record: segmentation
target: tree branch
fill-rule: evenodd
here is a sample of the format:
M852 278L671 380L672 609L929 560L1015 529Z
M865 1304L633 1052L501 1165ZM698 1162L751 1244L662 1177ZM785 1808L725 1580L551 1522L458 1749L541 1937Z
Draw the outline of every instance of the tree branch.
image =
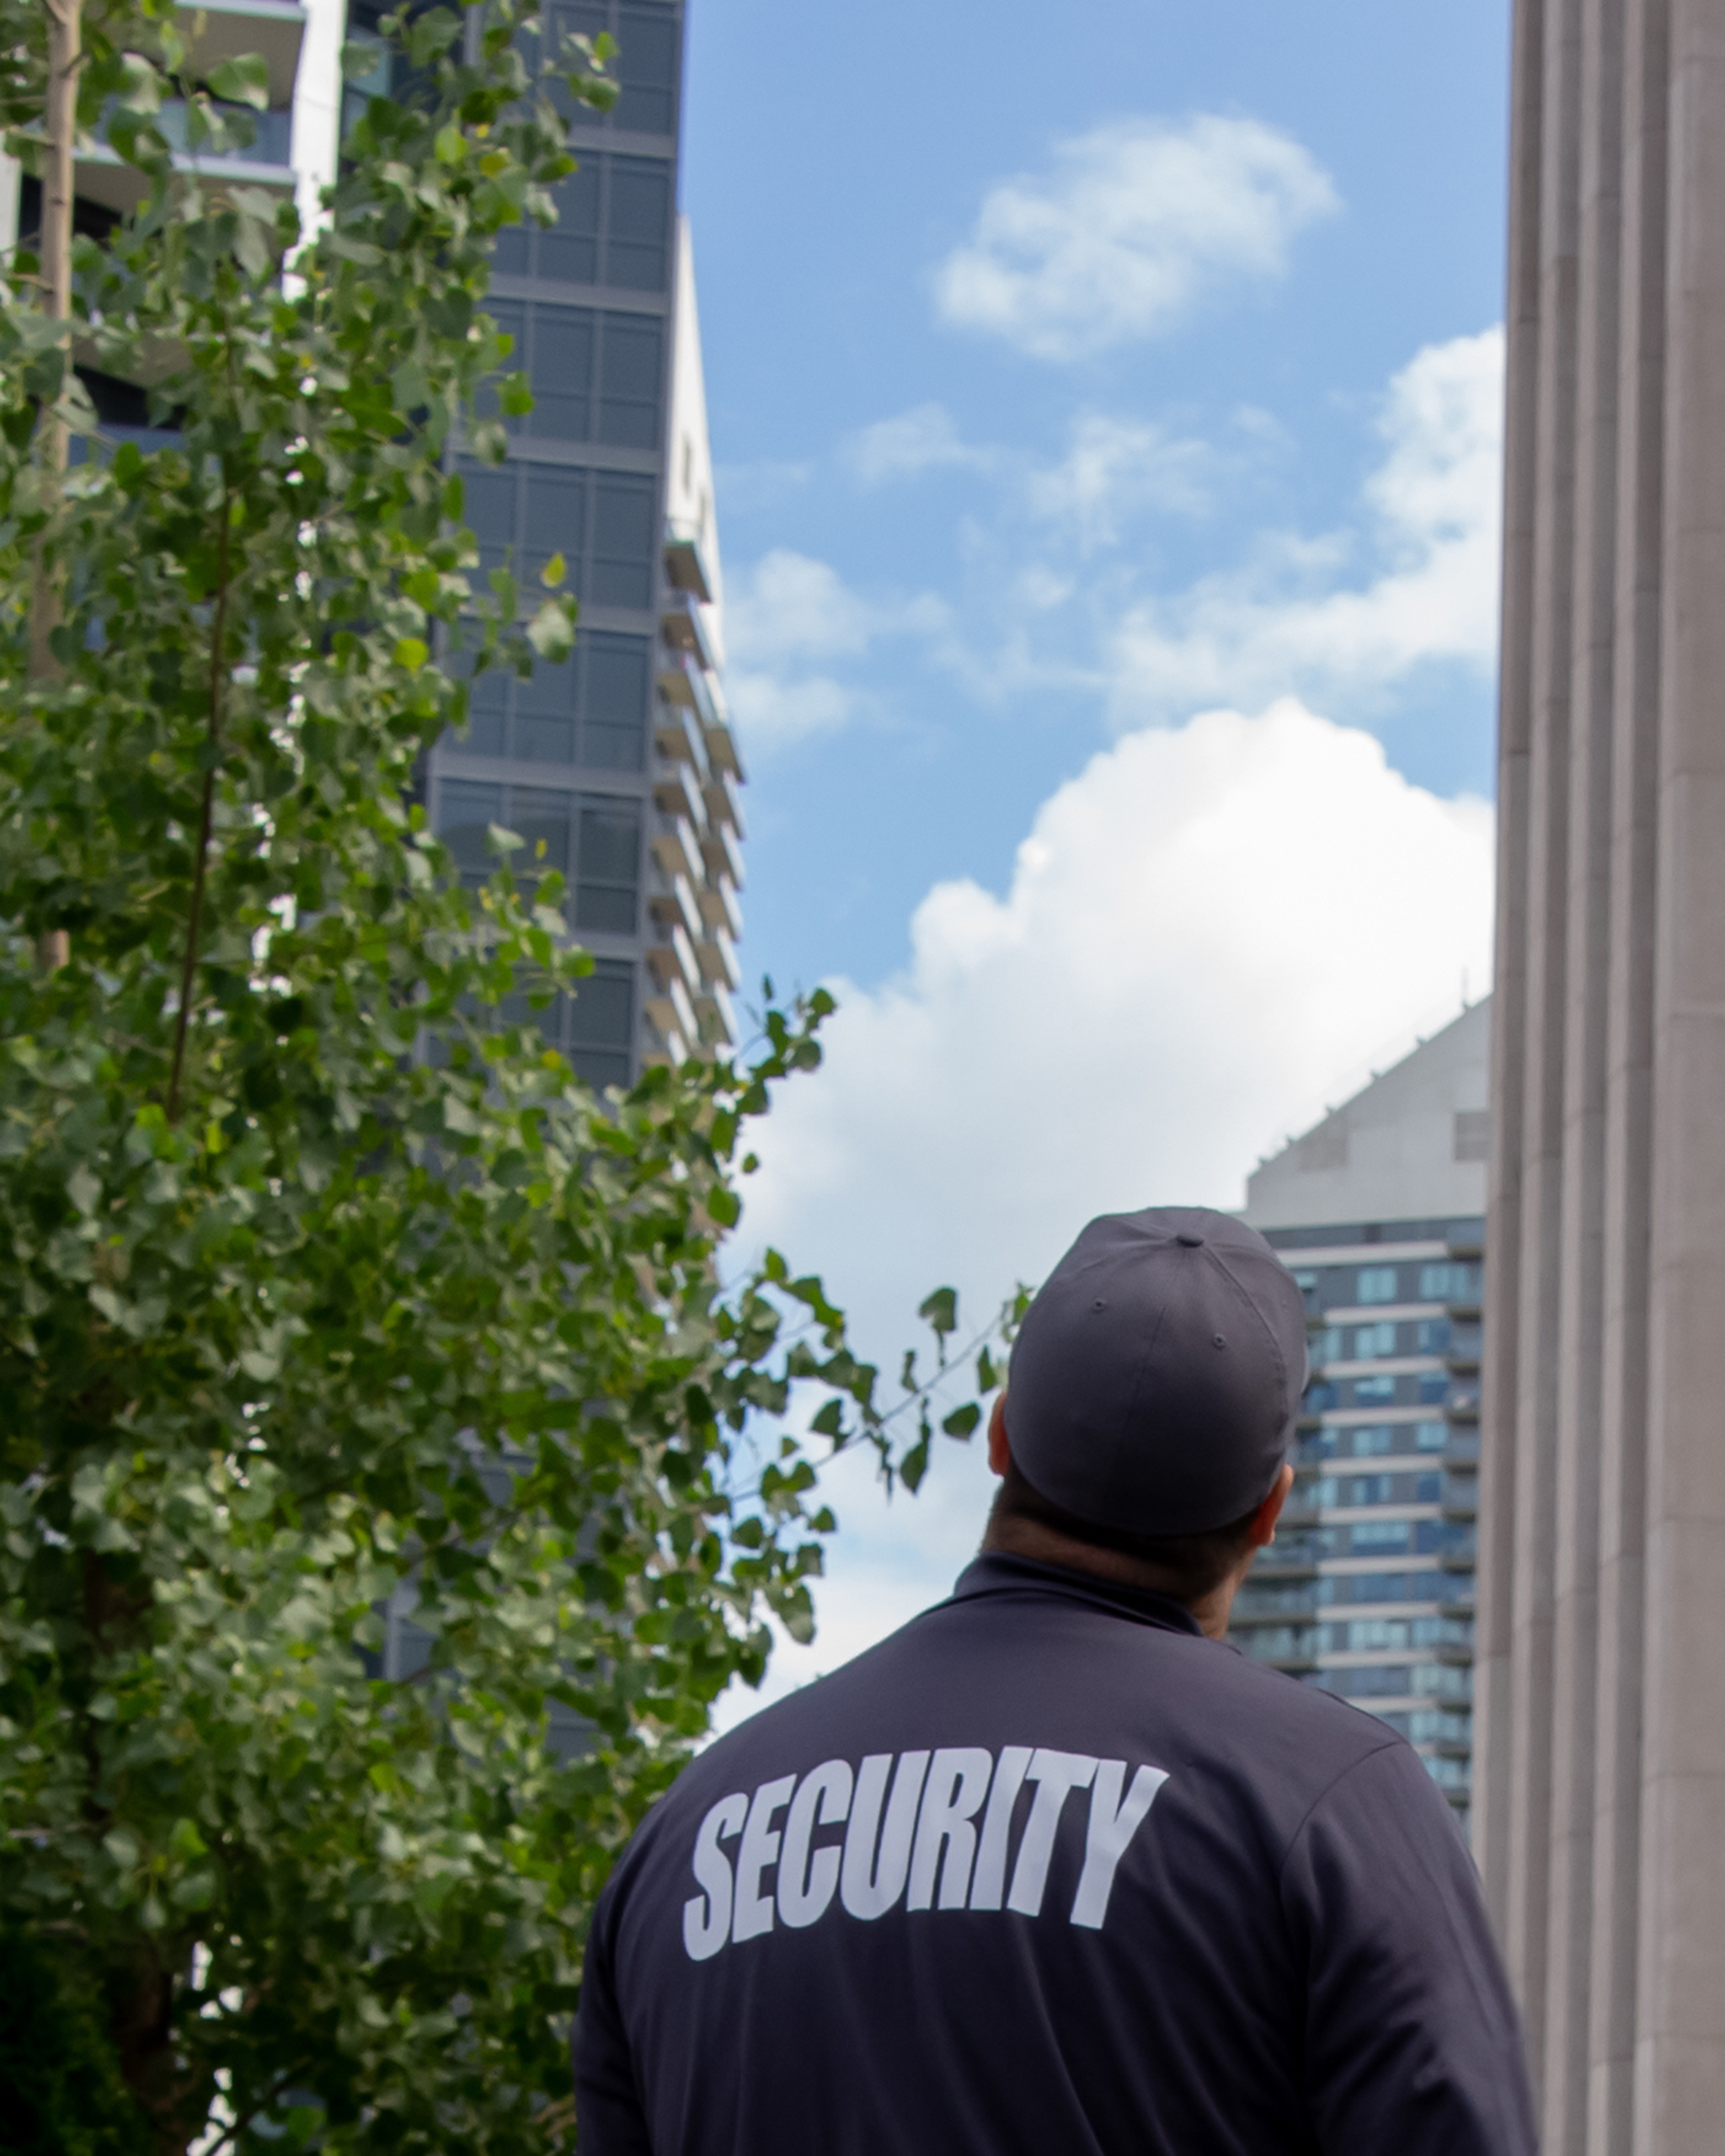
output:
M213 804L225 680L225 641L230 581L230 541L232 502L231 489L223 489L218 547L217 592L211 637L206 769L201 797L200 824L166 1113L170 1125L179 1120L184 1057L200 939L213 816Z

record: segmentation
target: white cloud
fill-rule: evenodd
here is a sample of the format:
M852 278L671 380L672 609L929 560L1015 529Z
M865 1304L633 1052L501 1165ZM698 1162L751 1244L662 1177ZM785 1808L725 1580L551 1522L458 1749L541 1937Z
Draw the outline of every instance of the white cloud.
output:
M1307 151L1289 136L1254 120L1200 115L1178 125L1139 118L1107 124L1056 146L1052 173L1002 181L985 196L971 238L947 258L935 275L937 305L948 323L996 334L1025 353L1049 360L1069 360L1169 331L1219 281L1275 277L1284 269L1290 242L1300 229L1339 206L1332 183Z
M909 634L935 635L943 631L948 616L943 604L927 594L905 600L867 598L850 589L829 563L787 549L774 549L739 577L728 579L726 593L727 691L749 750L764 755L815 734L841 729L864 707L865 699L829 670L830 661L858 659L877 638Z
M912 477L931 468L958 467L987 471L998 462L996 451L964 443L950 415L940 403L930 401L897 416L874 423L855 435L845 446L845 459L864 484L873 485L890 478Z
M1172 438L1152 424L1086 411L1072 422L1069 452L1059 464L1032 472L1027 483L1028 501L1033 515L1070 530L1082 552L1116 544L1125 517L1145 508L1197 515L1209 504L1207 481L1214 459L1206 444Z
M1389 769L1377 740L1282 700L1257 718L1225 710L1123 739L1046 801L1022 845L1004 897L964 880L936 886L916 910L910 969L873 993L841 984L822 1070L784 1087L763 1134L761 1171L747 1189L745 1242L771 1241L826 1281L856 1317L863 1344L890 1370L923 1291L949 1281L975 1317L1021 1278L1036 1280L1093 1213L1171 1201L1236 1205L1254 1159L1318 1114L1338 1081L1452 1012L1464 972L1477 990L1490 973L1493 818L1484 802L1439 799ZM944 1444L923 1496L884 1508L862 1462L840 1464L834 1499L847 1537L819 1607L834 1613L835 1632L777 1665L775 1689L827 1667L941 1593L974 1545L987 1493L977 1450Z
M1487 671L1496 658L1503 334L1496 328L1424 348L1391 382L1379 423L1389 453L1365 487L1379 573L1350 585L1341 579L1354 547L1344 534L1312 540L1285 536L1266 542L1251 568L1213 577L1172 598L1146 600L1129 611L1114 640L1112 714L1122 726L1178 713L1215 698L1251 702L1290 687L1322 697L1372 696L1429 660L1461 661Z

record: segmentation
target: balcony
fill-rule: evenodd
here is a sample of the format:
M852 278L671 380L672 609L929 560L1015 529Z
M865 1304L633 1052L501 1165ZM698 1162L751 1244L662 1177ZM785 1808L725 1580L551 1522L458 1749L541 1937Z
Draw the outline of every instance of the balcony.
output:
M692 1007L692 1000L701 989L700 973L694 943L680 921L660 924L663 940L650 947L647 953L648 968L654 979L670 995L675 984L680 983Z
M698 539L667 531L664 543L664 558L666 577L674 589L707 604L712 604L716 589Z
M1315 1632L1311 1627L1284 1625L1250 1630L1239 1641L1243 1651L1251 1657L1292 1674L1316 1670L1316 1667Z
M692 593L674 589L665 594L660 616L661 633L668 648L690 659L708 672L717 671L718 662L699 600Z
M698 900L702 919L712 928L723 929L734 942L741 939L742 919L740 905L729 884L707 884L700 890Z
M729 936L723 927L705 927L703 934L697 942L696 949L703 981L720 984L729 990L734 991L740 986L740 970Z
M307 19L305 9L293 0L198 0L198 3L175 9L192 67L202 77L223 61L255 53L264 57L269 70L269 97L272 107L286 109L292 102Z
M685 654L661 647L657 678L660 696L670 706L693 712L705 734L721 723L713 696L709 678L704 668Z
M740 841L747 836L737 781L727 769L714 769L708 776L704 791L708 822L727 825Z
M1471 1522L1477 1518L1478 1486L1477 1476L1446 1476L1442 1505L1445 1519Z
M680 1044L685 1054L698 1036L698 1025L692 999L681 979L674 973L663 980L655 979L643 1005L648 1019L665 1042L672 1060L681 1060L672 1043Z
M713 880L728 879L734 888L740 889L744 883L744 868L740 851L730 831L723 824L709 824L701 840L702 855L708 877Z
M689 878L680 874L667 877L660 887L649 891L647 904L649 916L655 923L664 926L680 926L692 942L697 943L707 933L702 905Z
M653 791L654 803L665 816L683 819L697 830L706 821L706 801L695 773L686 763L675 762L655 776Z
M255 140L247 147L218 151L205 146L195 151L185 147L189 111L184 99L164 99L155 120L172 149L174 168L179 172L279 193L291 193L296 183L291 167L291 113L285 107L259 113L243 108L218 107L222 114L240 113L252 123ZM79 147L74 160L74 184L77 195L123 215L147 199L150 184L145 174L120 158L98 132Z
M735 1015L729 991L722 982L705 981L693 1001L702 1040L718 1046L734 1043L738 1035Z
M729 720L717 715L706 723L704 733L705 747L709 763L713 769L740 782L745 776Z
M1446 1358L1448 1367L1452 1373L1477 1373L1480 1366L1482 1349L1482 1329L1478 1322L1455 1321L1452 1317L1451 1335Z
M1300 1618L1313 1619L1316 1605L1311 1587L1293 1583L1277 1585L1260 1582L1257 1572L1239 1590L1231 1614L1231 1626L1235 1629L1249 1628Z
M686 818L678 815L661 816L649 843L654 859L665 877L674 880L681 876L697 888L704 879L705 867L698 837Z
M654 746L659 755L669 762L688 764L698 777L707 772L707 760L702 728L692 707L660 702L655 707L654 723Z

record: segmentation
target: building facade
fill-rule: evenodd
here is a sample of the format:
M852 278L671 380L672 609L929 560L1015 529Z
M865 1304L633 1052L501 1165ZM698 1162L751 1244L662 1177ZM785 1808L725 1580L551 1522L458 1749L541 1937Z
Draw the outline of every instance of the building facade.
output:
M508 561L529 593L551 557L561 554L581 613L574 654L521 680L493 672L475 682L470 727L435 750L425 781L430 816L467 876L482 881L491 867L488 827L508 828L567 878L570 929L595 955L595 972L579 996L542 1019L582 1075L598 1086L628 1084L644 1065L732 1040L742 864L741 766L722 691L722 595L692 248L676 208L684 12L673 0L609 0L553 10L561 28L617 39L621 95L609 115L569 108L579 169L558 186L556 226L518 227L499 241L490 307L534 392L534 411L507 423L510 453L500 467L457 458L483 573Z
M1499 685L1497 1015L1481 1588L1481 1789L1475 1848L1528 2033L1545 2148L1554 2156L1683 2156L1720 2144L1725 2098L1725 1481L1719 1356L1725 1321L1725 0L1517 0L1514 11L1502 653Z
M560 554L581 611L574 654L521 680L492 672L474 681L470 726L435 748L422 778L429 815L467 878L482 882L495 864L488 832L500 825L566 879L570 932L595 955L591 978L540 1020L583 1076L599 1086L629 1084L645 1065L731 1041L740 911L743 772L724 697L722 595L692 253L677 207L684 19L679 0L586 0L553 10L560 29L615 38L621 95L608 115L567 105L579 169L557 188L558 224L506 232L497 248L490 311L515 344L509 366L528 375L535 408L508 422L509 454L500 467L457 454L483 574L509 563L530 603L547 563ZM297 197L307 221L335 168L342 115L388 85L388 57L375 29L388 0L207 0L183 11L195 57L262 51L270 61L270 104L245 152L198 161L223 176ZM80 225L100 234L137 198L137 176L96 141L76 166ZM131 385L95 378L88 385L107 428L146 434L143 395ZM0 173L0 219L27 235L40 219L40 190L11 168ZM375 76L339 80L343 40L378 46Z
M1489 1010L1481 1002L1255 1171L1243 1214L1281 1252L1306 1299L1311 1369L1295 1451L1295 1483L1275 1542L1261 1553L1236 1602L1232 1636L1248 1654L1348 1699L1407 1736L1466 1826L1471 1798L1473 1630Z

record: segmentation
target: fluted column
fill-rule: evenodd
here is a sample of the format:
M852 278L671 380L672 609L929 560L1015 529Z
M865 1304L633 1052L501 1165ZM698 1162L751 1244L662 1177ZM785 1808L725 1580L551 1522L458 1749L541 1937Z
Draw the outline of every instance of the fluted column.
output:
M1689 2156L1718 2142L1725 2111L1725 0L1520 0L1516 13L1500 771L1500 905L1494 1079L1498 1139L1489 1227L1476 1835L1489 1898L1525 2011L1549 2156Z

